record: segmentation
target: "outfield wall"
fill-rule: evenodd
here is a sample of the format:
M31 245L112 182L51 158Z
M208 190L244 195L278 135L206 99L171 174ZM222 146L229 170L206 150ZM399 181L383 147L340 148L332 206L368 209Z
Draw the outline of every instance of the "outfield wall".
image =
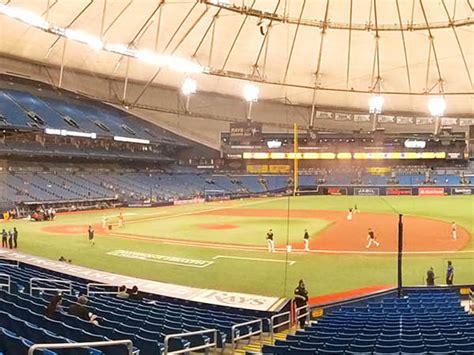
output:
M338 196L342 195L361 196L434 196L457 195L474 195L474 187L470 186L421 186L399 185L380 186L368 185L353 186L351 185L320 185L314 191L307 187L301 187L301 193L307 195L334 195Z

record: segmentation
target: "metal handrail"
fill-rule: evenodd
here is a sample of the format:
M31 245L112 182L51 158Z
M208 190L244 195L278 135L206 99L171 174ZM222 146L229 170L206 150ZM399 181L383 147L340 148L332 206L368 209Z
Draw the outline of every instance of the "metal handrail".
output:
M273 345L274 337L274 330L279 327L288 324L290 327L291 321L291 311L287 311L287 312L280 313L275 315L270 318L270 334L271 342ZM276 324L275 325L275 321L278 317L279 318L284 316L288 316L288 319L280 323Z
M20 262L18 260L14 259L10 259L3 256L0 256L0 262L5 261L14 262L14 264L10 263L7 262L2 265L14 267L19 267Z
M309 322L309 314L310 316L309 306L307 305L305 305L295 309L295 318L297 322L301 317L306 317L306 322ZM304 310L302 309L306 309L306 313L300 314L298 314L300 310Z
M133 344L131 340L115 340L113 341L86 342L78 343L63 343L41 344L35 344L30 347L28 351L28 355L33 355L35 350L52 349L65 349L78 348L99 347L119 345L126 345L128 350L128 354L131 355L133 354Z
M86 296L94 295L99 294L97 295L105 294L103 295L117 294L120 286L116 285L111 285L100 283L89 283L86 285L87 289ZM91 287L96 287L94 286L109 287L115 287L118 289L115 291L91 291Z
M207 329L205 330L197 331L181 333L173 334L166 335L164 341L164 355L171 354L177 354L186 353L199 350L210 348L214 348L214 353L218 352L217 351L217 329ZM214 340L212 343L196 346L192 348L188 348L171 352L168 352L168 343L170 339L175 338L185 338L186 336L190 336L204 334L208 333L214 333Z
M243 339L248 338L254 335L260 334L260 342L262 339L263 323L263 319L258 319L234 325L231 328L231 338L232 354L235 354L236 342L239 340ZM251 325L253 324L259 324L260 326L258 330L244 335L236 337L235 335L235 331L238 327L242 327L247 325Z
M50 291L69 292L70 296L72 293L72 282L70 281L57 279L39 278L31 278L29 283L30 289L30 296L33 296L33 290ZM39 287L33 287L33 282L35 281L45 281L57 283L67 284L69 287L66 289L59 288Z
M7 279L7 283L6 284L0 283L0 288L6 286L8 290L8 293L12 292L11 291L11 276L7 274L3 273L0 273L0 278L5 277Z

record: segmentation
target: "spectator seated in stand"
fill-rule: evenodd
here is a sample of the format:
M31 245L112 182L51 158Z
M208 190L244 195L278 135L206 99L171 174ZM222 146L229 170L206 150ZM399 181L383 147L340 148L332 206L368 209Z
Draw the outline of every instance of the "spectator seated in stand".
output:
M46 309L45 313L46 317L50 318L51 319L55 319L57 315L58 312L61 312L62 295L59 294L54 296L53 297Z
M142 296L139 292L138 288L137 286L133 286L131 290L130 289L129 298L130 300L134 300L141 301L143 297Z
M119 287L119 291L116 296L118 298L124 299L128 299L129 297L129 293L127 293L127 290L125 285L123 285Z
M87 321L89 321L95 324L98 324L97 320L97 316L90 312L89 311L85 306L87 304L88 300L85 296L80 296L77 301L76 303L72 304L69 308L68 313L75 316Z

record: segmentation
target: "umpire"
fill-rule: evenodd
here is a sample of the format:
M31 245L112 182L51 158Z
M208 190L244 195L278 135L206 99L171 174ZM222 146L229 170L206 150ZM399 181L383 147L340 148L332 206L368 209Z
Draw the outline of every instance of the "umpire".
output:
M308 293L306 289L305 290L305 285L303 280L302 278L299 282L298 287L294 290L296 308L299 308L304 306L307 305L308 299ZM301 318L298 318L300 328L304 328L306 321L306 316L302 316ZM297 316L304 315L302 314L306 313L306 309L303 309L298 312Z

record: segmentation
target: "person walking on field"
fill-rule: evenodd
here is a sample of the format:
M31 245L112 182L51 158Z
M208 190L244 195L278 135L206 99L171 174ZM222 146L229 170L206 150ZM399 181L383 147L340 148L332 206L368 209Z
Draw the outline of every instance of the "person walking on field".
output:
M120 212L118 218L118 225L119 229L121 227L123 227L124 223L124 218L122 212Z
M458 239L457 238L457 226L455 222L453 221L451 225L451 235L454 240Z
M102 229L106 229L107 227L107 216L103 215L102 218Z
M366 246L367 250L372 244L375 244L378 248L380 245L380 244L376 239L374 231L370 228L369 227L367 237L368 243Z
M309 234L307 230L305 228L304 233L304 250L306 251L310 251L309 246Z
M451 261L448 261L447 264L446 285L453 285L454 273L454 268Z
M94 239L95 235L93 234L95 234L94 230L91 225L89 225L88 232L88 237L90 245L93 246L95 243Z
M275 252L274 244L274 240L273 239L274 235L272 231L272 229L270 229L267 233L266 239L267 241L268 251L273 253L274 252Z

